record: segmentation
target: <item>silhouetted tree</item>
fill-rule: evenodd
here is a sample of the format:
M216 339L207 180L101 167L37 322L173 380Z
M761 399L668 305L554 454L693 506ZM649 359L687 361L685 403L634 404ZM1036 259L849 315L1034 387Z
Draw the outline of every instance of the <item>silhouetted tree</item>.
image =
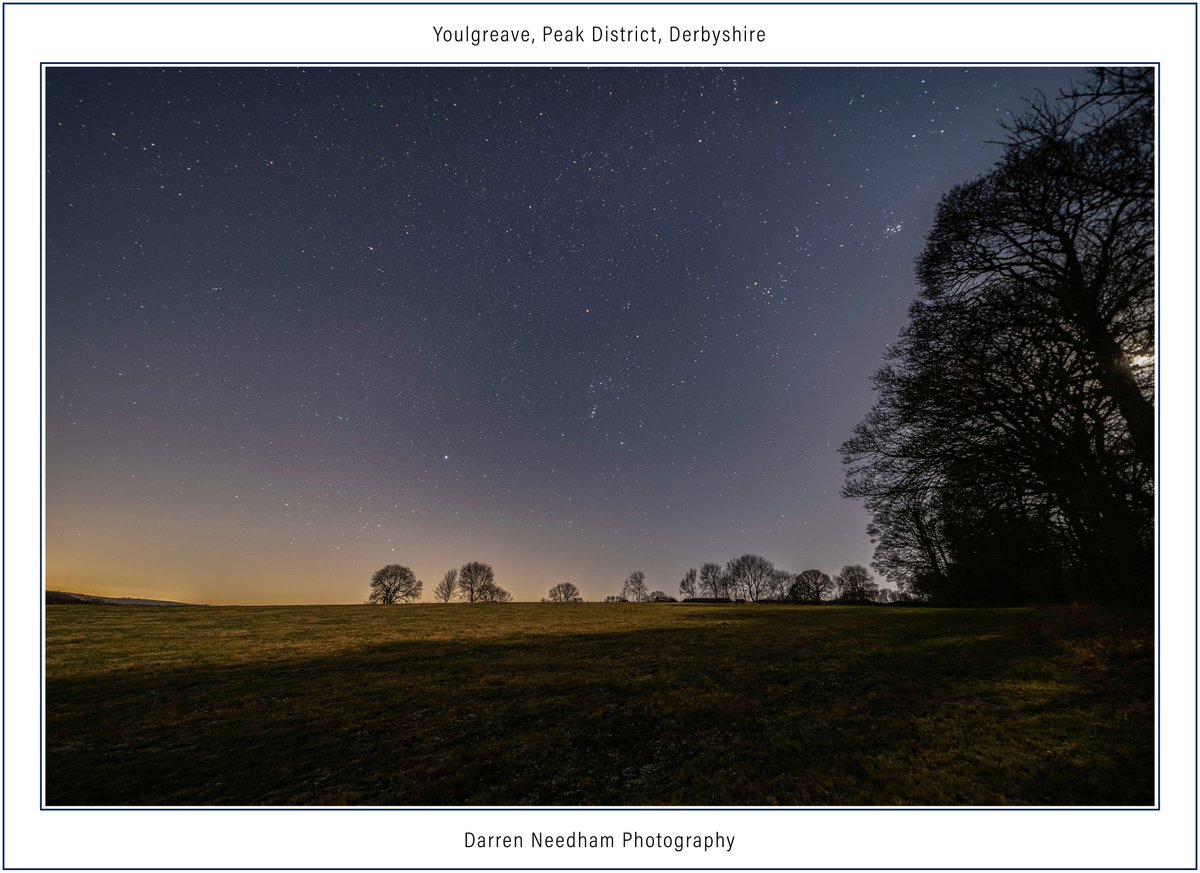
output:
M443 603L449 602L452 598L456 590L458 571L452 568L445 573L442 579L434 589L434 593L435 599Z
M797 575L787 594L787 599L794 602L818 602L827 598L833 593L833 582L829 575L817 569L808 569Z
M918 577L947 578L951 568L951 547L946 538L943 493L931 476L923 487L920 479L907 485L894 484L884 477L872 481L869 476L864 476L854 484L866 486L864 492L874 517L866 530L877 547L872 564L884 576L901 584Z
M634 602L644 602L647 598L647 586L645 580L645 573L639 570L632 573L628 576L623 585L622 596L627 600Z
M612 603L627 602L626 598L621 595L608 595L604 597L604 602L608 603Z
M860 565L845 565L834 580L837 590L839 599L851 601L866 601L873 600L878 589L878 585L874 582L870 573L866 568Z
M695 598L697 595L697 572L695 568L691 568L686 572L679 585L679 591L682 596L686 598Z
M727 578L730 589L735 598L748 600L754 602L764 599L769 596L771 583L775 570L773 564L762 556L751 554L746 554L727 562L723 575Z
M512 595L493 581L488 582L481 586L476 596L476 602L499 603L505 603L513 601Z
M1097 387L1115 402L1139 461L1147 468L1153 467L1154 417L1150 385L1135 374L1135 359L1153 355L1154 232L1153 169L1153 82L1149 69L1113 72L1113 78L1098 70L1091 82L1056 101L1040 100L1014 124L1000 165L980 180L956 187L943 200L917 272L927 297L969 300L1000 283L1021 317L1042 317L1060 343L1082 357ZM1115 92L1105 86L1115 79L1125 83Z
M490 565L480 562L473 561L466 564L459 570L458 581L458 597L462 600L468 602L478 602L492 599L493 595L491 589L495 589L495 574L493 569Z
M583 599L579 592L578 588L572 583L568 582L561 582L550 588L547 597L542 599L545 602L582 602Z
M768 581L768 595L766 599L777 601L783 601L787 596L795 577L790 571L780 569L776 569L772 573Z
M874 380L880 399L842 450L849 467L845 495L862 499L871 515L876 568L904 589L920 596L964 602L991 602L1086 594L1107 599L1147 600L1151 593L1153 514L1153 374L1154 326L1153 79L1149 70L1102 71L1058 100L1039 100L1011 126L1002 161L984 177L953 189L943 200L917 269L923 293L910 309L910 321Z
M412 570L406 566L395 564L389 564L373 573L370 583L370 603L391 604L416 600L421 596L422 582L416 578Z
M726 592L727 584L724 578L721 565L709 562L702 565L700 572L700 591L703 596L711 598L718 598L727 596Z
M671 596L660 590L656 590L647 595L647 600L651 602L678 602L676 598Z

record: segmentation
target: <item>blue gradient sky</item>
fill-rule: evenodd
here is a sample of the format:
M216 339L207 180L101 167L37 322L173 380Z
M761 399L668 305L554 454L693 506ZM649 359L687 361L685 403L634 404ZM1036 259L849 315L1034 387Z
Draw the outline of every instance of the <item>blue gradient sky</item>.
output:
M649 587L674 594L685 569L755 551L794 571L870 562L862 508L838 496L842 474L837 448L873 403L869 381L916 291L911 269L942 193L986 170L999 155L1000 122L1040 90L1052 95L1081 71L1042 68L616 69L50 69L47 74L47 586L64 590L217 603L362 602L373 570L389 562L409 564L430 590L448 567L487 560L517 600L535 600L557 581L573 581L591 601L618 591L629 571L645 570Z

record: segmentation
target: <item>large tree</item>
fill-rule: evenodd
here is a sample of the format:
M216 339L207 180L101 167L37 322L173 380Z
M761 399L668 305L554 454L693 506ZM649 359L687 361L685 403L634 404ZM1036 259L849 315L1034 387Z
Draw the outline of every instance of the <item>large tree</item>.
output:
M910 310L910 321L874 379L879 401L842 449L849 466L845 494L862 499L871 513L876 569L916 595L969 602L1074 596L1083 589L1113 599L1146 598L1151 574L1153 435L1153 298L1152 81L1147 72L1102 72L1058 101L1039 101L1012 128L1001 163L984 177L954 189L943 200L917 270L923 291Z
M545 602L582 602L583 599L579 592L578 588L573 583L567 582L560 582L550 588L547 597L542 599Z
M874 600L878 587L868 570L861 565L854 564L844 566L834 579L839 599L851 601L865 601Z
M829 575L818 569L808 569L797 575L788 592L787 599L794 602L818 602L827 598L833 592L833 583Z
M371 577L369 602L387 605L420 599L423 584L408 567L397 564L389 564L376 571Z
M754 602L770 598L775 570L774 565L764 557L752 554L745 554L726 563L724 573L734 597Z
M648 596L648 590L643 571L638 570L630 574L626 579L623 585L622 595L625 599L632 602L644 602Z
M1048 334L1081 356L1098 388L1114 401L1139 460L1149 469L1153 467L1154 415L1150 381L1136 371L1154 357L1154 320L1153 77L1149 68L1137 70L1097 71L1090 82L1054 101L1040 100L1014 124L1001 161L991 173L952 190L942 201L917 272L927 298L971 300L1002 284L1015 320L1039 319Z
M488 564L476 561L472 561L463 565L458 574L458 596L462 601L473 603L489 599L490 589L495 587L495 574L493 568Z

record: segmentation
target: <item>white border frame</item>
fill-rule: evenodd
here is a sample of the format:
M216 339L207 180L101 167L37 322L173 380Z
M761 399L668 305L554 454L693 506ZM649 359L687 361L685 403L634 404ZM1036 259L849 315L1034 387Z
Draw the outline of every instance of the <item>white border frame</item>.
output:
M4 424L4 866L15 868L702 868L951 868L1196 869L1196 308L1196 6L1192 4L1027 4L563 5L135 4L7 4L4 8ZM40 175L41 64L45 63L248 64L319 64L337 62L404 64L746 64L1160 65L1160 215L1160 469L1160 590L1160 808L1152 810L434 810L70 811L41 809L39 763L41 566L40 457L41 386L31 363L41 355ZM494 27L588 26L751 25L769 31L765 44L721 46L553 45L467 47L434 43L434 23ZM527 833L534 829L619 834L626 830L736 834L736 850L723 857L667 850L466 850L463 831Z

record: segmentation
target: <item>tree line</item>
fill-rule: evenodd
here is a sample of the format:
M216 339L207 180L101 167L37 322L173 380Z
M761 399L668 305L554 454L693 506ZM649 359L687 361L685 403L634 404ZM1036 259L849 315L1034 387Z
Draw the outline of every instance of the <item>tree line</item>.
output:
M832 577L820 570L810 569L798 574L775 568L772 562L759 555L746 554L722 564L709 563L687 570L679 584L679 593L685 601L813 603L827 601L854 602L888 602L905 599L906 595L879 585L868 570L860 565L847 565ZM462 567L448 570L432 592L438 602L512 602L512 596L496 584L493 567L473 560ZM371 579L369 602L379 604L409 603L421 599L423 583L407 565L389 564L374 573ZM644 571L637 570L625 579L620 594L604 597L605 602L677 602L677 598L659 590L649 591ZM564 603L583 602L584 598L575 583L561 582L551 587L541 602Z
M945 194L916 266L920 292L909 313L909 321L873 378L878 401L841 449L848 470L843 495L863 501L871 516L875 569L915 598L962 603L992 603L1081 598L1130 603L1149 603L1153 590L1155 305L1154 78L1148 69L1094 70L1086 81L1053 98L1038 98L1006 131L1001 159L990 172Z
M512 595L496 583L494 570L490 565L472 560L461 567L448 570L433 590L435 599L444 603L454 600L471 603L503 603L512 601ZM424 585L409 567L397 564L389 564L374 573L371 579L369 602L380 604L408 603L420 599Z
M866 567L856 564L846 565L832 577L819 569L809 569L797 574L774 566L771 561L760 555L744 554L725 563L704 563L699 570L688 568L678 585L683 601L816 603L821 602L890 602L907 598L904 594L879 585ZM677 600L661 590L650 591L643 571L632 572L625 580L620 594L607 596L606 602L660 602Z

